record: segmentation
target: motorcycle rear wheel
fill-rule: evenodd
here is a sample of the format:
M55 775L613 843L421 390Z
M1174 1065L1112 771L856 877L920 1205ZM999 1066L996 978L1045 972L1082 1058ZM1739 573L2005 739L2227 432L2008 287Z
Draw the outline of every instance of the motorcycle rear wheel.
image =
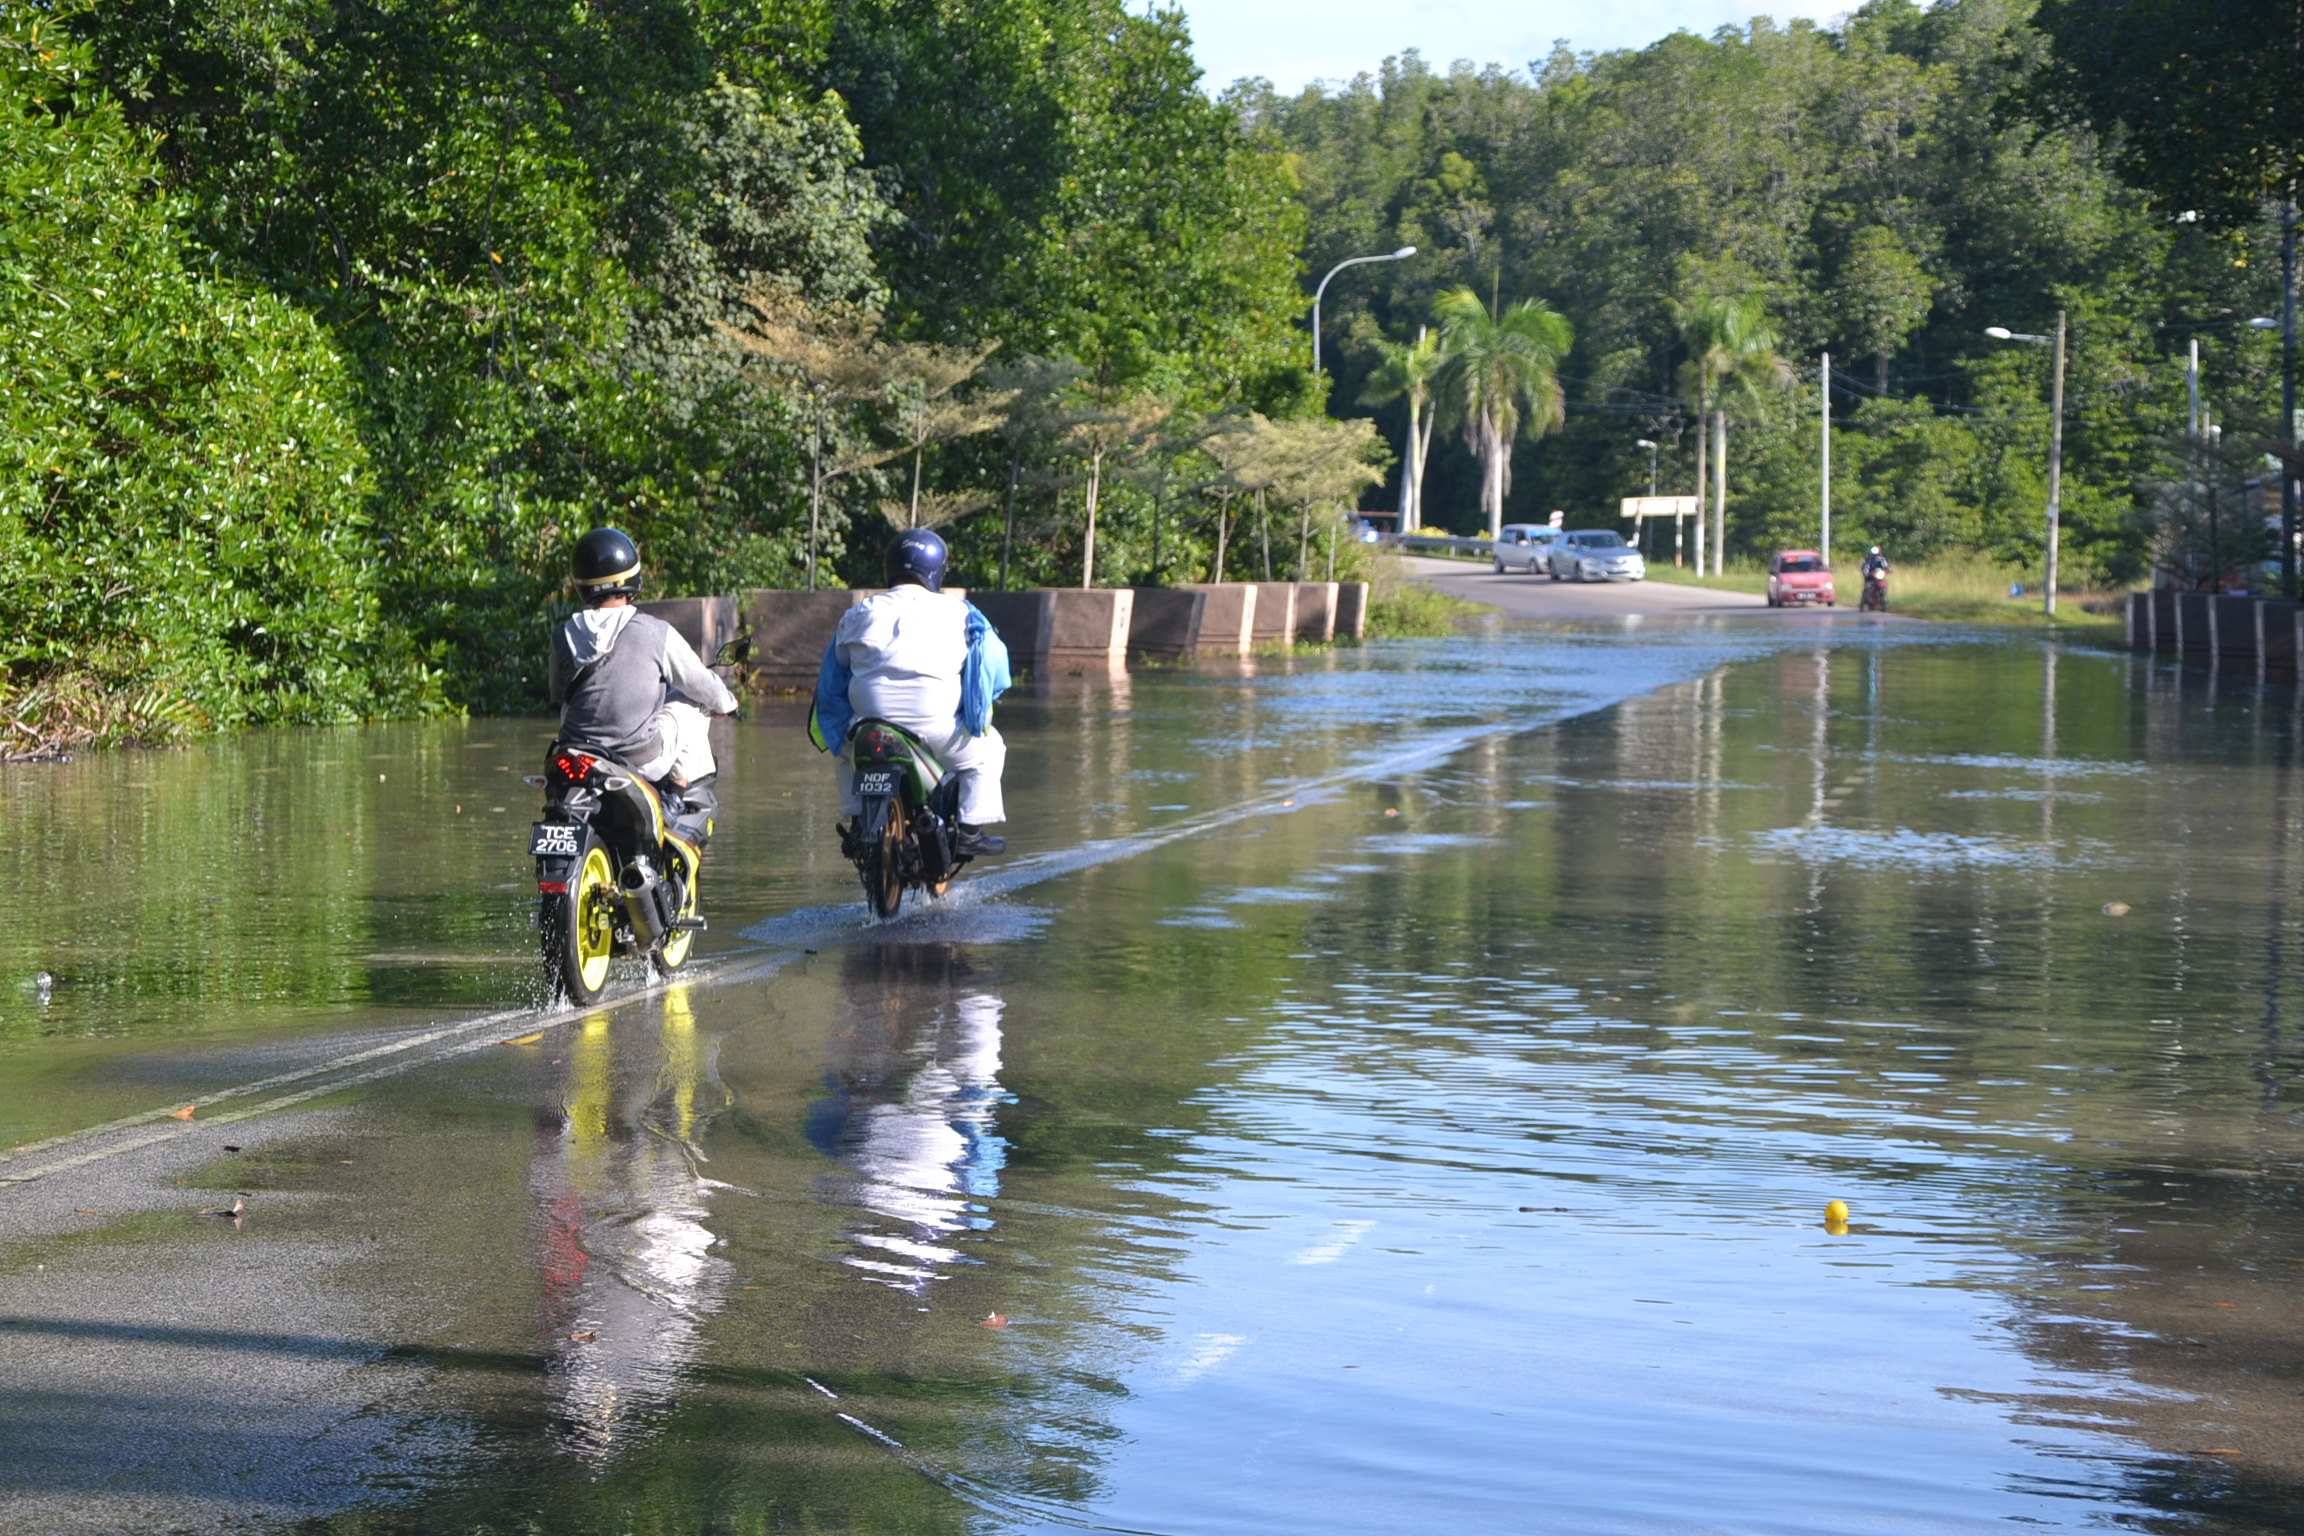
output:
M547 987L579 1007L596 1001L606 987L614 950L614 906L618 893L608 851L587 833L565 893L547 897L542 914L543 947Z
M654 957L655 968L661 973L669 973L678 969L690 955L695 935L694 929L675 928L664 936ZM690 865L680 905L676 915L680 919L691 919L696 916L699 903L700 865Z
M903 858L906 824L901 801L892 799L888 803L878 833L858 863L868 901L876 915L883 920L893 918L900 909L904 890Z

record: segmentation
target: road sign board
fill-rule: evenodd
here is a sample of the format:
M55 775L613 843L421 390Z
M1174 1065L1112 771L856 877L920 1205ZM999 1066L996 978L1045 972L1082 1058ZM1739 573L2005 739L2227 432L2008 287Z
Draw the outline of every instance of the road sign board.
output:
M1626 497L1621 500L1621 517L1640 519L1655 517L1692 517L1698 515L1699 504L1696 496L1652 496L1648 497Z

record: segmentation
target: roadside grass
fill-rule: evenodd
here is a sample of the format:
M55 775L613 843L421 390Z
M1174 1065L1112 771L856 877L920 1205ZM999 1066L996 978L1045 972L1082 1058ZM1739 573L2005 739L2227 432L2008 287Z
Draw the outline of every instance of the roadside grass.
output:
M1933 621L2039 628L2052 626L2042 612L2036 572L2017 571L1976 556L1952 556L1932 561L1895 565L1889 584L1891 612ZM1723 575L1698 577L1688 568L1650 562L1649 579L1757 595L1765 592L1766 570L1762 561L1732 560ZM2120 594L2107 590L2066 588L2060 589L2055 629L2116 628L2121 622L2116 604ZM1834 567L1841 606L1854 608L1862 590L1857 562L1847 561ZM2021 583L2023 595L2010 597L2011 586Z
M1417 581L1395 551L1379 551L1369 571L1370 589L1366 631L1368 638L1438 638L1458 634L1460 620L1485 610L1480 605L1442 593Z

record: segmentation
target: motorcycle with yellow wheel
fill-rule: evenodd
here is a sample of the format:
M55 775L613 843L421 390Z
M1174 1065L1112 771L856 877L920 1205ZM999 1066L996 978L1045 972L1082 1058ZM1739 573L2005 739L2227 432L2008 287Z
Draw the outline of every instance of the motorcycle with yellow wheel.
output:
M661 975L683 966L705 921L698 914L698 880L702 853L712 834L717 804L709 777L676 789L660 789L614 758L580 746L555 743L540 781L547 794L542 816L532 827L531 854L536 858L541 946L547 993L577 1005L590 1004L604 991L614 961L621 957L643 957Z

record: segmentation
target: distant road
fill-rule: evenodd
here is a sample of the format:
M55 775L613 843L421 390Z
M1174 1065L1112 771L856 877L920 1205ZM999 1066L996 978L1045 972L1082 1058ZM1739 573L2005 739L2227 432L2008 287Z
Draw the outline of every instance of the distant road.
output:
M1403 557L1412 572L1442 592L1523 616L1566 619L1619 617L1624 615L1691 616L1772 612L1760 594L1734 593L1657 581L1582 584L1555 581L1517 571L1498 576L1487 566L1461 561L1412 555Z

